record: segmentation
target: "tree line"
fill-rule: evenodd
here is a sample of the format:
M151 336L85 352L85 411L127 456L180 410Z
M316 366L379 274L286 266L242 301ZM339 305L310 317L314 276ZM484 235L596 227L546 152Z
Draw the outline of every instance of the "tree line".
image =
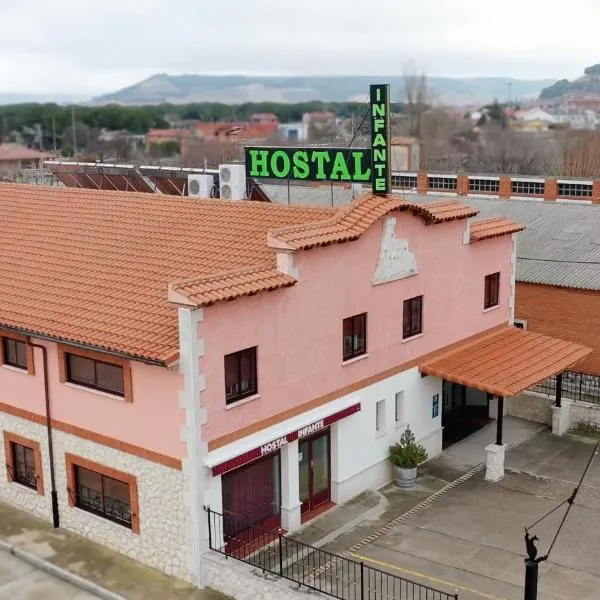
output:
M306 102L294 104L282 104L269 102L232 105L206 102L178 105L168 104L144 106L132 106L110 105L96 107L82 106L67 106L56 104L21 104L0 106L0 132L3 138L14 131L20 131L24 128L32 128L39 124L44 132L50 134L54 132L61 134L72 124L73 114L76 122L93 129L126 130L134 134L145 134L151 129L168 128L172 122L184 120L200 120L209 122L224 121L247 121L253 113L273 113L283 122L299 121L306 112L330 112L340 117L362 116L366 109L366 105L356 102ZM393 112L402 112L402 105L395 103L392 107Z

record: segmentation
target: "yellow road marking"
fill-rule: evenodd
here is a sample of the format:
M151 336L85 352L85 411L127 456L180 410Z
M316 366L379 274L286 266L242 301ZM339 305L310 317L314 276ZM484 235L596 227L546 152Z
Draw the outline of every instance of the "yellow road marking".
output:
M353 558L393 570L399 571L431 582L437 584L443 585L458 591L468 592L486 600L507 600L495 595L482 592L450 582L427 575L416 571L381 561L376 560L365 556L353 553L349 553Z

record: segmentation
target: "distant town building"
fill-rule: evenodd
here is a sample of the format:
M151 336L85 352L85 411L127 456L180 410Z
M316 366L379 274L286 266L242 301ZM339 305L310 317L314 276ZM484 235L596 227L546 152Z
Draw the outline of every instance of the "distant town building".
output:
M19 144L11 143L4 143L0 145L0 173L5 175L14 174L24 169L40 169L42 165L42 161L47 156L43 153Z
M249 120L251 124L268 125L278 125L279 121L278 117L272 113L256 113L251 116Z

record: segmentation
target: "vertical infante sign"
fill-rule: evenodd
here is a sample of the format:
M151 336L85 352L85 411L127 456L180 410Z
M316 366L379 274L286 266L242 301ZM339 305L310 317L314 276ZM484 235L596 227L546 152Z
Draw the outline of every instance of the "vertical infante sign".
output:
M371 142L372 156L372 189L374 194L384 194L391 193L390 141L390 103L389 84L370 85Z
M246 169L247 177L266 179L367 183L371 181L373 193L378 194L391 193L390 111L390 95L389 84L370 85L369 114L371 118L371 148L347 148L249 147L245 148Z

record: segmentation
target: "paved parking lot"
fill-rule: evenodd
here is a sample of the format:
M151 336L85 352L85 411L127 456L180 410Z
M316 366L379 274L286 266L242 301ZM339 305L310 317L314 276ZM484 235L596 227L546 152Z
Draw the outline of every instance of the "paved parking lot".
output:
M508 473L500 484L486 483L481 474L460 485L439 500L364 547L354 557L383 570L448 591L458 591L462 600L521 600L523 596L524 564L524 525L532 523L569 497L594 447L592 441L573 438L558 438L545 431L522 447L514 450L507 458ZM599 600L600 589L600 455L595 461L548 561L540 565L539 600ZM564 513L562 509L534 529L539 538L540 555L545 553Z
M27 563L16 557L0 550L0 600L98 600L96 596L83 591L45 572L36 569Z

